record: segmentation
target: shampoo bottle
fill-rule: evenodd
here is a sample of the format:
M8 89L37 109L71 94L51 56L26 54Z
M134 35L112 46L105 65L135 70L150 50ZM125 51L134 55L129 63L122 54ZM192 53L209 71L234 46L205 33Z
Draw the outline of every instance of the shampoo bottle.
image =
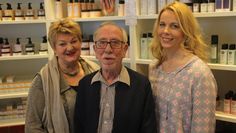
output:
M236 115L236 93L235 93L232 98L231 105L231 114Z
M4 9L3 18L2 19L6 21L9 21L14 20L14 11L13 11L10 3L6 3L7 5L7 7L5 11Z
M13 49L13 56L22 55L22 46L20 42L20 38L17 38L16 40L16 44L14 44Z
M62 6L62 2L60 0L56 0L55 5L55 17L56 19L60 19L63 18L63 13Z
M35 47L33 43L32 42L31 38L30 37L26 38L28 39L28 43L25 45L25 49L26 55L34 55L35 53Z
M143 59L147 59L148 57L148 45L147 34L145 33L144 32L141 38L141 39L140 43L141 41L140 46L140 58Z
M45 19L45 14L44 3L42 1L40 4L40 9L38 11L38 19L43 20Z
M228 52L228 64L231 65L235 65L236 57L236 49L235 44L230 44Z
M125 14L125 1L123 0L119 0L118 11L118 16L124 16Z
M5 42L2 46L1 51L2 56L11 56L12 54L12 48L10 44L9 43L8 38L5 38Z
M44 55L48 53L48 47L47 40L47 36L43 36L43 40L41 44L40 45L39 53L40 55Z
M220 64L227 64L228 52L228 44L222 44L222 47L220 51Z
M193 0L193 12L200 12L200 0Z
M24 12L21 8L21 3L17 3L17 9L15 11L15 20L17 21L20 20L18 21L24 20Z
M74 12L73 10L74 16L74 18L78 18L81 17L81 5L79 1L78 0L75 0L74 4L73 2L73 8Z
M67 15L69 18L73 18L73 10L74 12L73 5L73 0L69 0L69 3L67 3Z
M0 21L2 21L3 11L1 5L3 4L0 4Z
M212 35L211 38L211 51L210 54L211 52L210 60L211 58L211 63L217 63L218 61L218 35Z
M35 14L33 8L32 10L32 6L30 2L28 4L28 9L26 10L26 14L25 19L27 20L31 20L35 19Z

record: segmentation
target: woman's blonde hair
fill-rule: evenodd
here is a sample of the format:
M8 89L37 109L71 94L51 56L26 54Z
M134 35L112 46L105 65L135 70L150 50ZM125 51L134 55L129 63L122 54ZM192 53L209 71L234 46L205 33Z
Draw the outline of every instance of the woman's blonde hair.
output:
M160 18L163 12L167 10L169 10L173 12L177 18L180 27L186 38L185 42L182 45L183 48L189 51L200 58L201 59L206 62L208 61L208 57L207 53L208 45L204 42L200 28L200 27L196 19L193 15L191 10L190 10L188 6L183 3L176 1L172 3L163 8L159 14L159 15L155 23L153 33L154 37L152 43L151 49L153 56L159 60L157 65L159 65L163 62L166 57L162 47L160 41L158 34L158 30L160 22Z
M82 42L82 35L81 30L79 24L70 19L66 18L67 19L62 19L52 23L50 26L48 35L48 39L51 47L54 49L55 48L56 38L57 40L57 35L61 33L66 34L70 34L70 35L78 37L79 41Z

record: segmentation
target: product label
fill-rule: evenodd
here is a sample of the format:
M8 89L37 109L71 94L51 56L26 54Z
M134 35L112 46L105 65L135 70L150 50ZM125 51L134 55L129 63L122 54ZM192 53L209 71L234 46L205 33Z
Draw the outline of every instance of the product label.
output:
M140 58L143 59L147 59L148 57L148 49L147 38L141 38L140 52Z
M211 59L217 59L217 47L214 45L212 45L211 48Z
M227 50L221 50L220 53L220 64L227 64L227 52L228 54Z
M34 50L33 47L26 47L26 49L24 50L29 51L33 51Z
M236 101L232 101L231 104L231 114L232 114L236 115Z
M229 115L230 111L230 100L226 100L225 98L224 103L224 113L228 113Z
M228 53L228 64L230 65L234 65L235 63L235 50L229 50Z
M201 3L201 12L207 12L207 3Z
M200 5L199 7L200 4L198 3L194 3L193 6L193 12L200 12Z

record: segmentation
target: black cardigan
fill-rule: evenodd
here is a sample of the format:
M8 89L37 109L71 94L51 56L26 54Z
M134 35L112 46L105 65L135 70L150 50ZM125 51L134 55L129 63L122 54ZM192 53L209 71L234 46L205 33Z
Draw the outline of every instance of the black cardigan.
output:
M152 94L151 87L149 80L144 76L128 68L127 68L130 78L130 86L121 82L118 83L115 90L116 91L115 96L115 111L113 123L113 128L112 133L157 133L154 102ZM100 82L96 82L91 85L91 81L94 76L97 72L95 72L88 75L81 79L78 87L78 91L76 100L75 111L75 121L74 119L75 125L75 133L97 133L99 118L100 108L99 110L100 100L100 90L101 86Z

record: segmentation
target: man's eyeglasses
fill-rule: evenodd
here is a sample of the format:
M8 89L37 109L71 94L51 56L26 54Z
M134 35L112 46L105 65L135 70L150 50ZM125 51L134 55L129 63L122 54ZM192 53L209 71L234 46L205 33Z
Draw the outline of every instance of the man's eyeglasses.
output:
M100 41L95 41L95 44L96 48L101 49L105 49L109 43L111 45L109 46L113 49L119 49L123 46L121 45L125 43L124 42L119 40L113 40L109 41L103 40L98 40Z

